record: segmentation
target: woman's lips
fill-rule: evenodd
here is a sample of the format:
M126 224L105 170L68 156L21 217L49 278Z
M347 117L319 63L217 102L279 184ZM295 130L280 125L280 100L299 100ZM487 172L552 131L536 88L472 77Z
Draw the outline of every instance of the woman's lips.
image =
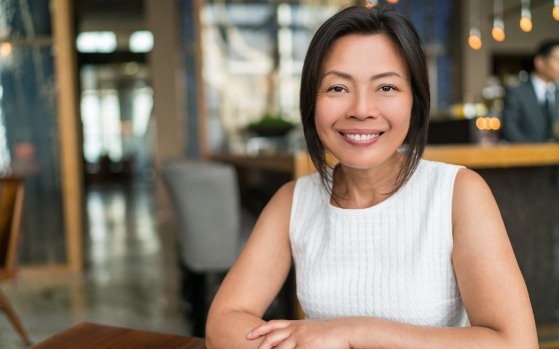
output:
M382 135L383 132L369 133L348 133L340 132L340 134L344 137L353 141L358 141L356 142L365 141L369 141L377 138Z

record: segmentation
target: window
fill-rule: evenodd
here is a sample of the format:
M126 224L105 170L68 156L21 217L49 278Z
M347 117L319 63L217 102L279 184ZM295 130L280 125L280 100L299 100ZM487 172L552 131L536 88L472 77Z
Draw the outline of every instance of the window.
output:
M302 66L307 47L314 32L323 21L337 11L341 5L306 5L289 2L275 2L249 1L240 3L208 2L203 6L201 17L202 28L203 74L207 90L208 111L211 123L220 125L229 137L240 132L247 124L260 118L265 114L280 115L286 119L299 122L299 83ZM211 120L219 119L218 124Z

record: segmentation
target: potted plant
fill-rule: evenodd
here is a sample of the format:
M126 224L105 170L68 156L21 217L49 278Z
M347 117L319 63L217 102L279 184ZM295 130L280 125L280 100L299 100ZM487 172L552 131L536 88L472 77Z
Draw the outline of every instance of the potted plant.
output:
M247 125L246 129L250 133L254 134L261 137L282 137L284 136L295 127L295 124L289 121L280 116L282 115L264 114L262 118Z

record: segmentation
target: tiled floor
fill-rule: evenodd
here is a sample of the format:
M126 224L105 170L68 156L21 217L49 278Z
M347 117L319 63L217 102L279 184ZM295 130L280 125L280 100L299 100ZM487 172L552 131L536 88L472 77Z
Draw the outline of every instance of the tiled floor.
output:
M179 334L190 334L190 327L183 314L184 307L180 302L179 277L172 240L174 225L171 218L157 219L151 187L143 182L128 186L114 185L95 187L87 193L87 214L90 219L86 244L87 263L84 275L63 275L44 277L34 275L28 278L24 274L14 282L3 284L2 289L10 299L25 325L33 341L37 342L80 322L87 321ZM0 349L18 349L24 346L3 313L0 311Z

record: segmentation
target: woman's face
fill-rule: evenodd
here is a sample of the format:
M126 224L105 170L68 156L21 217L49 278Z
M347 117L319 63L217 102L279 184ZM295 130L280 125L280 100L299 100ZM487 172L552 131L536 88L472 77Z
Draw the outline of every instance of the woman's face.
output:
M413 97L408 72L396 47L385 35L349 35L341 38L334 42L323 63L316 102L315 122L318 135L324 145L343 165L357 169L369 169L377 167L392 157L403 142L409 129Z

